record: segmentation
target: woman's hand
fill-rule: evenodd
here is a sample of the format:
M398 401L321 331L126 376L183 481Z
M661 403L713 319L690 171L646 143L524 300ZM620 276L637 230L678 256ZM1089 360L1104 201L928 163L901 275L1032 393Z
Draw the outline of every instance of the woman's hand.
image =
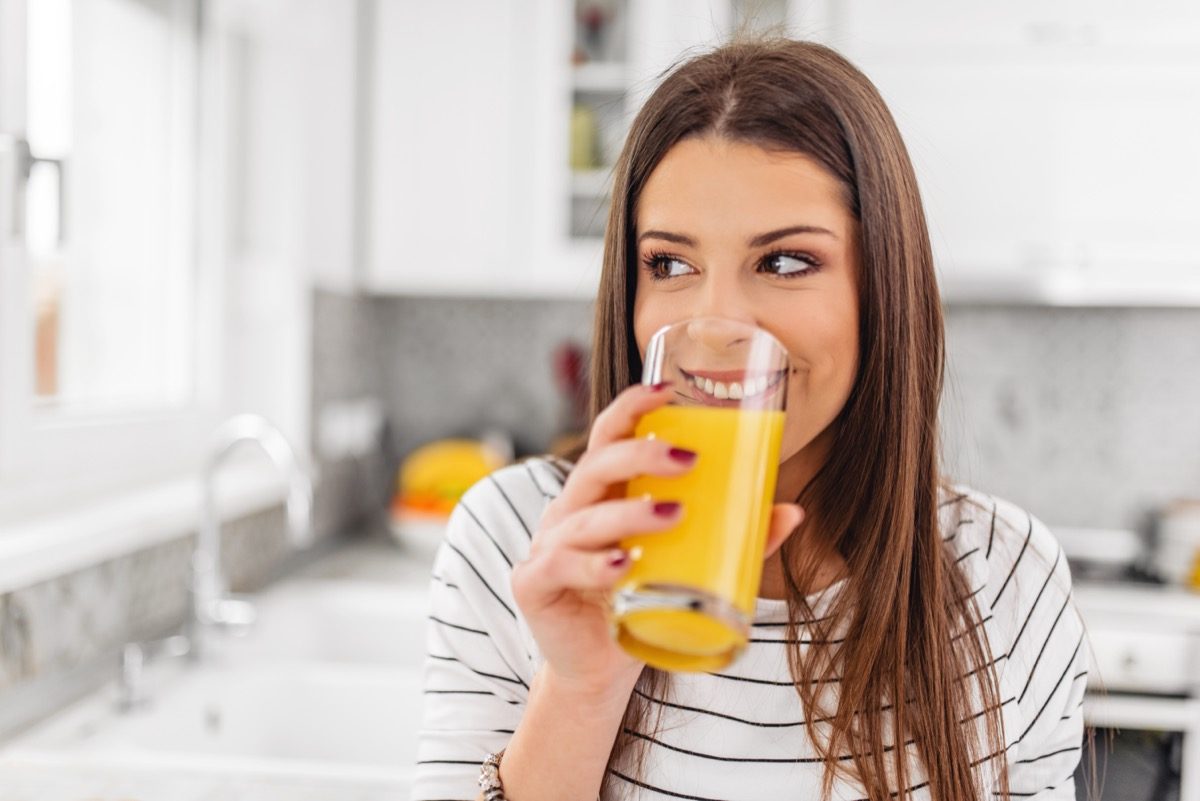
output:
M630 694L644 664L627 655L611 638L605 596L630 567L629 555L619 548L619 541L627 536L663 531L677 524L683 510L675 503L660 503L657 499L623 498L624 483L639 475L679 476L690 470L696 455L658 439L632 437L639 417L667 403L671 393L663 386L653 388L638 384L625 389L594 421L586 450L569 475L560 495L548 505L534 534L529 558L515 567L512 576L513 594L556 680L590 695ZM800 523L801 512L794 504L777 504L772 513L770 540L780 539Z

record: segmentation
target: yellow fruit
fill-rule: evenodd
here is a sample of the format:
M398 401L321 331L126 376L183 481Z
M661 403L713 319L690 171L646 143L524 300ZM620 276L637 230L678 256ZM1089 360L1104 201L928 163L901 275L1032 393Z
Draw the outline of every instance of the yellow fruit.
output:
M482 442L468 439L446 439L429 443L416 449L402 464L397 481L397 491L406 505L411 498L414 506L451 508L470 486L505 464L504 457Z

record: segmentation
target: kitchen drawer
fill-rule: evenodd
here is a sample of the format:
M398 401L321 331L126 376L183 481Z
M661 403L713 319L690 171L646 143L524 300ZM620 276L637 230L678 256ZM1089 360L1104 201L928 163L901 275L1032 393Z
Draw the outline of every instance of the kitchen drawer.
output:
M1092 664L1088 683L1091 688L1115 691L1165 693L1188 693L1200 684L1197 680L1197 637L1182 631L1144 630L1115 626L1088 626L1088 638L1091 648Z

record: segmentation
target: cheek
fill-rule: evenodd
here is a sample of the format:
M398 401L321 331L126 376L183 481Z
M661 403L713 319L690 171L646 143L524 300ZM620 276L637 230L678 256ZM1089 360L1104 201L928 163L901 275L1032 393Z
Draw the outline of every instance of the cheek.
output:
M806 446L832 423L840 413L853 387L858 365L858 338L857 319L852 313L842 317L820 320L814 315L808 317L809 323L789 348L799 365L791 378L784 435L783 456L791 455Z

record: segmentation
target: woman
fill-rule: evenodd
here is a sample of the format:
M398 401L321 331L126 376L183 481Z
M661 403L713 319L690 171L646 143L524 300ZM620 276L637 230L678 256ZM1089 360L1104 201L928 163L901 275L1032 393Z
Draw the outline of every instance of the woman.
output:
M837 54L816 44L781 40L732 44L688 61L669 75L638 114L617 165L594 333L592 421L586 442L564 459L540 458L502 469L464 494L435 563L422 737L414 799L474 798L482 759L500 750L498 771L480 797L530 801L607 798L682 799L1074 799L1087 662L1080 620L1071 602L1068 567L1055 540L1039 521L1006 501L942 482L938 469L937 413L943 374L943 326L926 225L912 168L891 116L870 81ZM719 674L662 674L628 657L610 639L603 598L630 564L618 541L630 533L668 529L682 512L675 503L622 498L622 483L639 474L680 475L705 456L632 435L638 417L666 402L670 390L637 385L648 339L660 325L705 313L752 321L782 340L792 361L779 478L751 643L741 659Z

